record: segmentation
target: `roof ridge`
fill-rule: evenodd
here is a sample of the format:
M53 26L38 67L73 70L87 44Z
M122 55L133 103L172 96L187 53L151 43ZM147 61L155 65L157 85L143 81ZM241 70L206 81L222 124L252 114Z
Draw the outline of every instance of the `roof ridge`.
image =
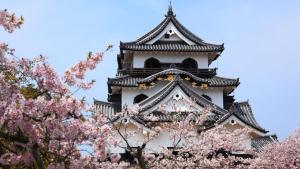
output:
M169 17L167 17L162 21L150 31L136 40L135 42L137 43L141 43L143 42L139 42L146 38L148 39L147 37L152 34L156 31L157 33L157 31L160 32L159 30L160 30L166 27L167 25L165 24L169 22L167 22L169 19ZM157 34L156 32L155 34Z
M185 34L184 32L188 33L189 34L194 38L195 38L195 40L188 38L197 44L200 42L200 44L203 43L203 45L213 45L208 43L207 43L202 39L197 36L190 31L184 26L174 17L170 18L173 19L175 23L173 23L176 28L179 29L180 32L184 34ZM180 30L181 29L183 30Z

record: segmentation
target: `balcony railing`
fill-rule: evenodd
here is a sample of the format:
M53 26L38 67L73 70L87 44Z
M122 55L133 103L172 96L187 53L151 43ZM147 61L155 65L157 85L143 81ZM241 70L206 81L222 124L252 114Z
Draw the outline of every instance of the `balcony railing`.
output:
M165 68L133 68L131 69L123 70L119 70L119 72L124 74L128 74L132 76L149 76L153 74L157 73L161 71L166 70ZM175 68L181 70L186 71L193 74L197 76L204 77L210 77L216 75L216 68L201 69L189 68Z

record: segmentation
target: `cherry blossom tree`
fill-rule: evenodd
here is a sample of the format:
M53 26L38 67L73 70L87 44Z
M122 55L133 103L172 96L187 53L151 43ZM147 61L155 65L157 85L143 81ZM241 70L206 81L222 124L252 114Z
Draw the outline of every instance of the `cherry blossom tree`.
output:
M244 146L244 141L249 135L250 129L243 129L229 130L225 127L214 123L208 124L210 108L205 109L199 114L190 113L186 115L184 119L180 119L181 113L173 114L173 121L169 122L159 122L158 118L152 115L143 119L149 123L143 125L151 130L146 133L144 129L132 129L129 123L124 123L123 119L135 119L142 118L139 113L139 107L136 105L130 108L126 108L120 113L116 114L115 120L111 119L113 128L116 136L120 135L117 145L125 149L131 156L128 161L135 164L144 169L149 168L153 168L157 169L164 168L199 168L212 169L221 168L264 169L296 169L300 168L300 130L296 130L296 132L281 142L274 141L266 145L259 151ZM165 131L169 132L169 137L173 142L171 147L164 147L160 150L156 151L148 147L149 143L161 134L166 134ZM140 132L145 136L143 140L138 142L131 142Z
M267 169L282 169L286 168L291 169L299 169L300 167L300 131L298 128L292 135L285 139L281 142L274 142L267 145L263 147L261 151L256 155L258 157L251 161L251 166L250 168L254 169L258 169L262 168Z
M273 143L265 147L259 152L255 152L251 149L246 148L243 143L247 136L248 129L227 130L222 126L208 120L210 109L206 108L200 113L178 113L166 112L173 120L165 123L158 122L157 116L152 115L141 117L138 106L126 107L113 117L107 117L102 113L97 112L90 118L84 116L83 112L94 110L85 102L84 98L79 99L75 97L72 89L76 91L81 89L86 90L90 89L95 81L85 82L85 72L95 69L96 65L101 62L103 55L113 46L109 45L103 52L87 54L86 59L71 67L65 72L63 76L59 76L43 56L39 56L32 59L19 58L14 55L14 49L10 49L7 44L0 42L0 167L5 168L37 168L42 169L47 168L51 169L58 168L87 168L125 168L129 167L150 168L286 168L299 168L300 162L300 134L299 130L293 135L280 143ZM24 23L23 17L17 17L5 10L0 12L0 26L10 34ZM162 133L168 133L172 144L170 148L164 147L159 152L149 148L149 144ZM147 123L143 124L147 130L131 130L123 120L137 120L143 118ZM111 147L121 147L130 153L132 161L122 161L119 155L108 152ZM132 142L132 138L141 133L145 137L137 144ZM81 145L88 145L92 147L92 151L84 150Z
M105 124L106 121L104 116L100 115L93 118L85 118L81 112L88 111L89 107L85 103L84 99L76 99L70 89L75 87L79 89L89 89L95 81L85 83L84 78L86 71L94 69L95 67L102 59L103 54L111 48L109 45L104 52L98 53L89 53L86 60L80 62L66 71L64 77L60 77L48 63L46 57L40 56L33 59L17 58L13 53L14 50L8 48L7 44L1 43L0 48L0 145L0 163L3 168L80 168L87 167L92 168L96 166L99 168L107 165L105 150L106 145L110 140L110 126ZM23 17L19 18L5 10L0 12L0 24L7 32L11 33L23 23ZM80 144L87 144L93 146L93 152L91 156L83 156L80 149ZM109 166L113 167L110 161Z
M111 119L113 128L116 133L114 134L119 138L117 145L130 153L132 160L128 159L130 163L135 163L143 169L150 168L227 168L246 167L249 165L244 159L251 156L254 154L253 150L245 147L243 143L247 137L248 129L239 129L232 131L226 130L224 126L215 124L216 123L207 124L210 110L209 108L204 109L201 113L189 113L185 114L185 118L182 119L182 113L172 113L172 121L166 122L159 122L158 118L152 115L145 117L140 117L139 111L139 107L136 105L130 108L126 108ZM169 134L169 139L173 141L170 147L162 147L162 149L158 150L149 149L148 144L158 136L167 133ZM140 129L133 129L128 120L134 121L139 118L142 118L149 123L143 125L150 130ZM140 135L144 135L143 140L139 140L139 142L134 141L137 135Z

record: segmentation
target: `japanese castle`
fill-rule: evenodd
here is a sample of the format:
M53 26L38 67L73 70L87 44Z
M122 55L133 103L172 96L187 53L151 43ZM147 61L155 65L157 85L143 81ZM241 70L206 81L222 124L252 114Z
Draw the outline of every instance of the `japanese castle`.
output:
M141 139L145 133L151 132L151 128L146 125L150 122L145 117L151 114L159 118L159 122L168 122L172 120L171 113L163 113L166 112L181 112L184 119L184 114L191 112L201 112L204 108L209 107L213 118L211 119L216 123L232 129L237 128L249 127L251 131L247 144L252 147L258 149L267 143L276 139L275 135L267 135L268 131L262 127L255 119L251 107L247 101L240 102L236 102L232 93L240 85L239 78L235 79L217 76L217 68L213 68L209 67L222 53L224 49L224 44L214 44L206 42L202 39L195 35L182 25L176 18L171 6L169 6L167 13L162 21L153 29L135 41L129 42L120 42L120 52L117 56L118 66L116 77L112 78L108 78L108 95L107 102L100 101L95 99L94 103L97 111L105 114L111 118L114 114L121 111L125 107L129 107L137 104L139 107L139 113L135 118L131 118L121 121L132 128L132 130L141 130L140 135L131 141L133 144ZM156 140L151 141L147 146L151 149L158 149L163 146L168 147L171 143L167 136L159 135ZM125 150L117 148L111 151L117 153L121 153Z

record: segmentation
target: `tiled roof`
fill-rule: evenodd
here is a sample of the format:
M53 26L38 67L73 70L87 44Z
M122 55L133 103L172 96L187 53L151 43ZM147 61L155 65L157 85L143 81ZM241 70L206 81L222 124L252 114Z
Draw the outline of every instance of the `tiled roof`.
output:
M181 70L177 69L167 69L160 72L154 74L144 79L136 81L138 82L136 83L148 83L155 80L159 77L161 76L172 75L178 75L183 78L188 77L193 80L199 83L208 83L208 85L212 87L225 86L238 86L239 84L239 79L235 79L223 78L216 76L215 76L211 78L201 78L194 75L186 71Z
M114 78L108 78L108 85L115 86L130 87L136 87L138 86L137 82L138 80L142 80L144 78L136 77L132 77L128 75L125 75L125 76Z
M228 115L222 117L218 122L220 123L224 121L230 117L232 115L233 115L246 124L264 133L265 133L269 132L267 131L259 125L257 121L256 121L251 108L250 104L247 102L237 102L233 103L229 110L230 114L226 114Z
M262 148L267 144L274 142L278 141L277 140L277 136L275 135L266 135L268 136L264 136L252 139L251 142L251 146L257 150L259 151Z
M156 93L150 97L146 99L140 103L139 104L141 112L143 112L147 110L160 103L168 94L172 92L173 89L177 86L179 86L183 91L187 95L199 105L202 107L208 107L212 108L212 112L216 114L221 115L227 114L230 113L226 110L220 107L208 100L194 92L194 90L192 89L186 84L177 77L174 81L172 81Z
M224 46L222 45L206 45L202 46L198 45L178 44L174 43L158 44L143 44L139 45L135 43L124 43L120 42L120 48L125 50L140 51L166 51L185 52L211 52L222 51L224 50Z
M219 87L234 86L238 86L239 84L239 79L232 79L215 76L214 76L210 78L201 78L194 75L188 72L182 70L176 69L168 69L154 74L146 78L137 77L133 77L126 75L121 77L113 78L108 78L108 85L114 86L131 87L136 87L141 83L148 83L155 80L159 77L161 76L174 75L178 75L182 78L184 78L188 77L194 81L198 83L206 83L211 87Z
M224 50L224 48L223 44L221 45L212 44L204 42L203 40L195 35L186 28L177 20L175 15L173 14L173 10L171 13L169 10L164 20L153 29L152 30L136 40L137 41L130 42L120 43L120 49L132 50L139 51L150 51L154 50L157 51L179 51L200 52L205 52L220 51L220 52ZM195 45L173 44L172 43L168 44L161 44L147 45L146 43L150 41L159 35L167 26L170 22L172 22L178 31L184 36L191 41L195 43Z

